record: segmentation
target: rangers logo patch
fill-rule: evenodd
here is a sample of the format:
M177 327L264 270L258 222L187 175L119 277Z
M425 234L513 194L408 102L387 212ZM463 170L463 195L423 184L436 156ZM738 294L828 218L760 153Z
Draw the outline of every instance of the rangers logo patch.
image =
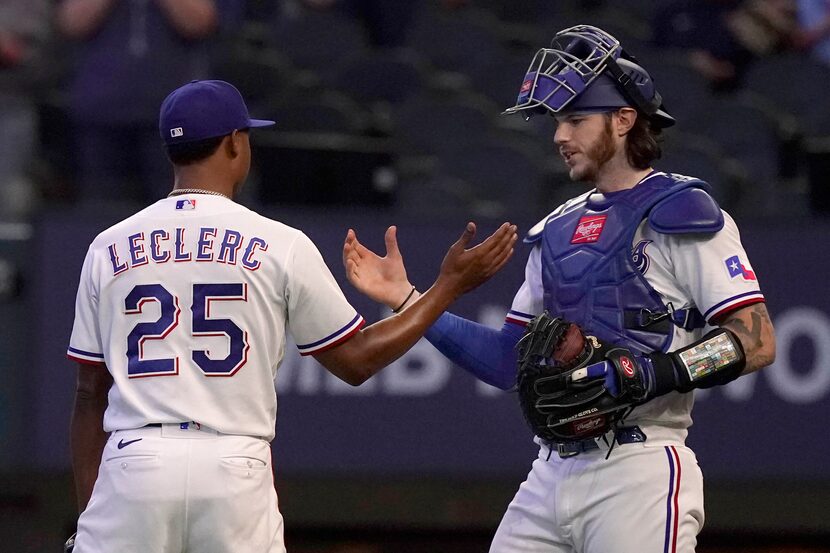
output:
M571 240L570 244L591 243L595 242L599 239L608 215L586 215L580 219Z
M530 90L533 84L533 80L532 79L528 79L524 81L523 81L522 85L520 89L520 95L522 95L527 94Z
M729 275L731 279L741 276L745 281L756 281L757 279L755 274L749 266L750 265L742 263L739 256L735 255L725 260L725 264Z
M632 260L639 273L644 274L648 271L650 264L650 259L646 252L647 246L653 242L650 240L642 240L634 247L632 254Z

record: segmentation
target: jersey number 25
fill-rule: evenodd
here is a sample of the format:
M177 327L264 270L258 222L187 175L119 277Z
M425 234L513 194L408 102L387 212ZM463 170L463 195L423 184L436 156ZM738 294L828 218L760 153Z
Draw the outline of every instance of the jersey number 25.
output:
M225 284L194 284L192 292L193 302L191 306L192 318L191 334L195 337L216 336L226 336L229 340L229 354L223 359L210 359L206 350L193 350L191 356L193 361L206 376L232 376L247 362L247 354L250 347L247 340L247 332L239 328L230 318L210 318L211 301L247 301L247 285L243 283ZM177 375L179 371L179 358L145 359L143 353L145 343L150 340L164 340L178 325L181 310L178 299L160 284L144 284L135 286L125 299L125 311L127 315L141 314L145 303L152 301L159 302L160 316L156 321L137 323L127 337L128 374L129 378L169 375Z

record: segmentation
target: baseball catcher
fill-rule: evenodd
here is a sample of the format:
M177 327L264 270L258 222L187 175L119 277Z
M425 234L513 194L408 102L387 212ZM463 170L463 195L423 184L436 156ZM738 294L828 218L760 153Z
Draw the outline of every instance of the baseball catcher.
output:
M522 409L540 447L539 454L506 512L491 544L490 553L512 553L516 551L595 553L693 552L704 519L702 475L693 452L685 443L696 389L721 385L771 364L775 355L775 336L755 271L751 267L734 220L714 200L709 182L653 167L660 157L660 133L675 124L650 74L610 33L587 24L558 31L549 46L539 49L524 74L515 104L503 113L550 117L555 129L553 140L572 181L588 184L585 192L559 205L527 233L524 242L530 247L522 285L517 289L500 331L447 312L425 333L428 340L448 358L483 381L506 391L517 387ZM380 258L349 235L343 255L362 277L349 280L367 294L393 309L412 292L392 228L387 235L387 257Z

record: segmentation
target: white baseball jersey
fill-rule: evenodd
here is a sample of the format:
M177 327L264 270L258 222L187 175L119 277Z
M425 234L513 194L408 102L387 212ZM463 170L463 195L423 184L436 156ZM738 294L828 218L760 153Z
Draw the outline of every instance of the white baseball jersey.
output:
M365 323L344 296L315 246L301 231L269 219L223 197L200 194L190 194L163 199L101 233L90 246L82 269L76 304L76 312L68 356L83 363L105 363L114 380L103 422L106 432L143 427L152 423L198 422L223 433L274 439L276 410L275 375L283 356L288 329L304 355L320 352L349 338Z
M694 398L693 393L681 394L674 392L637 407L625 420L625 426L638 426L648 439L644 442L622 444L609 453L614 438L596 440L598 448L563 458L536 438L541 450L530 472L510 504L492 542L490 553L570 553L663 551L673 553L694 551L704 517L702 474L694 454L684 443ZM714 234L662 235L642 221L632 242L632 257L650 285L659 293L664 303L677 309L698 308L709 324L731 311L764 299L743 247L734 221L724 212L724 227ZM522 325L544 310L540 244L536 244L528 259L525 280L514 300L506 321ZM712 327L688 332L676 326L669 350L677 350L698 339Z
M725 211L723 229L713 234L661 234L651 228L644 219L635 235L632 250L635 262L642 270L647 281L660 295L664 303L678 310L696 307L709 323L729 312L750 304L764 301L757 278L750 265L734 220ZM682 443L691 424L690 414L693 403L693 393L681 394L675 392L655 399L636 409L626 420L626 424L639 425L652 442ZM532 250L527 263L524 282L515 296L506 321L523 324L544 310L540 247L538 243ZM679 349L701 338L712 326L690 332L676 326L669 352Z

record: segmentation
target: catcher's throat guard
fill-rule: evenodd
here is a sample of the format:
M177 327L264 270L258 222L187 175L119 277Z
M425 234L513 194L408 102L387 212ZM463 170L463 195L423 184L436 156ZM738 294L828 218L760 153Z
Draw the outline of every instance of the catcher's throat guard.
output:
M576 380L571 378L574 372L580 370L601 354L602 345L596 338L571 331L573 324L552 316L546 311L530 321L524 335L517 345L519 362L518 375L518 392L523 415L534 433L548 443L567 443L602 436L617 425L633 405L633 401L623 401L611 395L602 379Z

